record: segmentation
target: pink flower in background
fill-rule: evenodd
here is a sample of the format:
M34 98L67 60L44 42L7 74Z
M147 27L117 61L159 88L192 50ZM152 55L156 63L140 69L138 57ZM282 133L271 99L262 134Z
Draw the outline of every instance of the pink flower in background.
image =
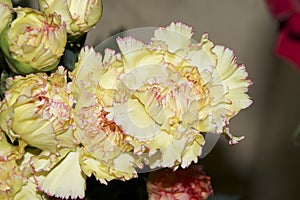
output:
M296 65L299 70L300 68L300 28L300 0L266 0L267 3L275 19L279 21L280 25L280 30L277 39L275 47L275 51L276 55Z
M191 165L188 169L178 169L174 171L170 169L163 169L156 171L150 173L147 182L147 189L149 200L180 200L184 199L193 200L204 200L213 195L213 192L211 184L210 177L206 175L204 171L202 166L195 165Z

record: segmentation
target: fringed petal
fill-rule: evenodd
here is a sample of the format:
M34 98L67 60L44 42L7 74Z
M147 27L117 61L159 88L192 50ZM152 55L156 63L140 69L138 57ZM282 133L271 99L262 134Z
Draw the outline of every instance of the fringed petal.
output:
M189 134L193 134L194 136L193 140L192 140L187 144L185 149L183 153L182 154L182 159L181 164L182 168L185 168L189 166L192 162L196 163L198 162L198 158L202 153L202 148L205 142L205 140L202 135L198 132L193 132L195 133L187 133Z
M137 177L137 174L134 167L136 167L135 163L136 161L129 154L121 155L109 164L104 164L98 160L99 159L94 158L85 152L83 152L81 166L84 172L87 176L91 176L93 174L96 178L98 180L103 184L107 184L107 181L110 181L114 179L125 180L123 181L128 180L132 178Z
M178 22L176 23L172 22L170 25L165 28L163 27L157 29L154 34L154 38L151 39L154 41L164 41L168 46L168 50L173 53L177 51L178 50L187 48L192 42L191 36L193 35L192 28L182 23Z
M93 48L86 47L82 48L78 57L78 61L75 65L75 68L70 74L71 79L73 79L74 85L74 89L73 93L76 99L77 99L80 94L83 90L86 90L91 93L95 93L95 91L97 87L98 82L98 78L100 74L103 69L102 62L102 56L99 52L98 54Z
M117 39L117 43L121 51L122 58L124 67L124 72L126 73L131 71L138 67L144 68L142 67L146 66L153 65L158 65L163 64L163 54L164 52L159 50L151 51L145 48L143 42L137 40L131 37L126 37L123 39L119 38Z
M242 109L246 108L251 105L252 102L247 94L248 88L252 83L248 78L248 74L246 71L245 66L237 64L235 56L232 50L229 49L222 46L214 46L213 51L217 56L217 69L221 77L227 102L230 102L226 105L226 109L228 110L227 114L228 118L232 118L234 116Z
M38 183L38 188L46 193L51 196L62 198L69 198L69 197L73 199L78 198L84 198L85 194L86 182L86 178L81 169L79 161L80 156L80 152L70 152L60 163L47 174L42 174L36 178Z

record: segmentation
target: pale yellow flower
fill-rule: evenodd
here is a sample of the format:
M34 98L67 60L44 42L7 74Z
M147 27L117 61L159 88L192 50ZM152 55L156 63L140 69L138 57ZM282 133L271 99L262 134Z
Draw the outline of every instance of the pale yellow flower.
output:
M147 149L150 157L146 157L145 162L164 167L175 167L179 165L186 167L200 155L204 140L200 132L224 133L231 138L233 143L239 140L226 131L229 120L241 110L249 106L251 101L246 93L251 82L247 78L245 67L236 63L234 55L231 50L221 46L214 46L205 33L199 43L195 43L191 37L193 35L192 28L180 23L173 23L165 28L158 28L155 32L150 44L146 44L130 37L117 40L121 52L108 62L104 64L111 68L122 65L123 69L120 73L115 75L118 81L109 87L106 85L103 92L115 89L117 94L112 97L112 106L105 109L110 113L106 117L122 128L124 134L131 136ZM153 158L157 159L161 155L160 162L154 162Z
M17 7L13 10L17 17L12 22L10 26L4 29L1 35L1 47L9 66L13 72L25 74L42 71L49 71L57 67L64 50L67 40L67 35L65 25L57 14L45 15L33 9Z
M101 64L102 57L91 50L85 48L79 56L79 60L74 71L71 74L75 86L74 91L74 96L76 97L75 116L75 120L77 127L75 134L81 144L90 155L90 158L85 158L86 162L96 163L99 162L112 168L115 160L127 154L128 160L123 160L121 165L114 167L118 170L132 159L132 164L136 159L136 166L140 166L140 162L136 155L141 155L149 146L149 153L154 154L156 150L154 147L161 148L163 153L162 160L158 165L171 166L183 159L186 167L192 161L196 161L204 141L201 135L196 131L188 133L187 130L197 118L197 114L192 114L192 110L196 106L195 102L191 101L196 93L189 87L189 83L179 76L177 72L164 66L150 65L140 70L131 71L129 76L123 76L122 82L119 81L120 74L126 70L122 63L111 51L107 51L103 60L103 64ZM142 86L144 80L153 79L151 78L160 80L156 85L147 85L134 92L136 99L128 99L126 88L132 88L136 89L138 84ZM149 62L151 62L152 55L158 63L162 62L162 55L157 55L147 50L143 53L149 54ZM171 129L167 132L161 131L160 125L149 117L148 113L151 113L153 118L159 122L164 129ZM94 174L108 174L97 168L93 168ZM108 179L110 177L95 175L99 180ZM135 165L122 170L131 172L135 176L132 170ZM169 113L161 112L164 104ZM112 104L115 100L123 103L115 106ZM113 119L112 114L116 115L120 113L121 117ZM179 118L183 118L185 123L178 124ZM187 152L194 152L191 159ZM136 82L129 81L130 78L136 78ZM117 125L118 120L122 121L122 126ZM162 134L165 134L168 139L162 139ZM156 97L162 91L161 99ZM116 174L115 178L123 179ZM172 81L165 83L170 77ZM172 153L172 149L176 149L176 153ZM188 134L190 138L183 138ZM178 87L174 86L178 81ZM128 67L133 66L126 63ZM178 99L173 99L174 95ZM182 116L186 112L190 113ZM188 150L190 146L193 150ZM124 177L129 177L125 173ZM139 54L142 52L135 52ZM197 143L195 143L197 137Z
M64 22L66 22L66 26L69 37L71 40L87 32L96 25L96 24L100 19L102 15L102 0L83 0L79 1L65 0L38 0L39 4L40 10L46 14L55 13L59 14Z
M0 114L0 128L7 134L11 141L17 140L22 141L32 146L55 153L59 148L66 147L73 148L75 144L73 136L71 107L73 103L71 97L68 92L68 85L66 81L66 72L61 66L57 71L48 76L44 73L30 74L25 77L17 76L7 79L7 89Z
M106 104L107 119L115 123L122 128L123 134L132 137L134 152L140 152L145 153L144 161L152 167L175 167L181 164L186 167L193 161L197 161L197 156L200 155L204 140L197 130L192 130L194 123L200 123L197 111L204 110L205 105L202 101L205 97L201 96L205 93L205 87L194 87L193 82L185 77L188 72L195 72L194 67L185 65L183 69L178 70L169 62L167 62L163 59L168 56L168 52L160 49L154 49L132 38L124 38L117 41L121 51L121 56L116 55L110 62L105 64L110 72L116 66L120 65L123 69L119 74L115 73L116 78L113 79L119 80L110 85L105 82L99 82L100 87L102 87L101 93L105 96L105 91L116 90L111 97L111 104ZM189 145L195 149L188 152L193 153L190 159L185 152ZM196 138L199 142L197 146L191 145ZM202 124L203 127L210 124Z
M231 144L242 138L235 138L227 131L229 120L241 110L249 106L251 101L246 93L251 82L247 78L244 66L237 64L232 51L220 46L214 46L205 33L199 43L194 42L191 37L193 35L192 28L180 23L173 23L165 28L157 28L149 45L130 37L116 39L121 52L117 54L111 50L106 50L104 57L85 47L79 56L79 60L71 77L74 83L74 95L77 102L75 107L76 137L85 150L95 159L94 163L101 162L109 164L124 153L130 153L130 159L136 160L136 166L141 166L140 159L151 167L170 167L175 169L179 166L186 167L198 160L205 142L202 132L225 133L231 140Z

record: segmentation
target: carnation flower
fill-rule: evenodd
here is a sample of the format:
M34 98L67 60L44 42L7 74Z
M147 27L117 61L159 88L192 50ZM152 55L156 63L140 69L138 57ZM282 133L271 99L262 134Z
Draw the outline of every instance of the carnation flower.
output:
M80 36L84 33L88 32L91 28L95 26L100 19L102 15L102 0L83 0L79 1L63 0L38 0L39 4L40 10L46 14L55 13L59 14L64 22L66 22L66 27L69 39L73 40Z
M152 167L187 167L192 161L196 162L204 143L204 139L201 132L225 133L231 140L232 144L240 139L231 135L227 130L229 119L236 115L240 110L250 105L251 101L246 93L251 82L247 78L244 66L238 65L232 51L221 46L214 46L205 33L199 44L192 41L192 29L186 25L179 23L172 23L169 27L156 29L151 43L147 44L130 37L116 39L121 51L119 55L110 50L106 50L103 60L100 55L96 56L91 54L89 64L85 67L78 65L74 72L78 73L79 68L82 73L88 66L90 70L85 70L84 75L74 75L78 88L80 84L89 93L83 96L94 99L91 107L96 108L93 113L100 117L99 122L113 124L118 132L118 138L123 138L121 145L111 142L111 146L123 149L124 144L131 145L133 152L139 155L143 154L144 161Z
M67 147L73 148L74 144L74 140L72 134L72 112L71 114L72 99L68 93L68 85L66 81L66 74L63 68L61 66L57 71L49 76L44 73L30 74L25 77L21 76L17 76L7 79L7 89L0 112L0 127L5 132L12 142L16 140L23 142L31 146L54 153L58 152L58 148Z
M173 23L165 28L157 28L149 45L130 37L118 38L117 43L121 52L117 54L112 50L106 49L104 56L96 53L91 49L86 48L81 51L78 62L71 76L74 83L73 94L77 102L74 110L77 129L75 133L77 139L84 149L98 161L108 165L120 155L130 152L131 167L141 166L140 159L152 168L159 167L171 167L175 169L180 165L184 168L197 161L205 141L202 132L225 133L233 144L242 138L233 137L228 131L229 120L241 110L250 105L251 101L246 93L251 82L247 78L244 66L237 64L232 51L221 46L215 46L208 38L205 33L199 43L193 43L191 37L193 33L191 27L180 23Z
M150 173L148 177L147 184L147 189L149 200L181 199L198 200L204 200L208 198L213 195L213 192L211 184L210 177L206 175L201 166L193 165L186 169L177 169L175 172L170 169L163 169L156 171Z
M13 9L16 17L7 28L4 29L1 35L1 47L4 54L5 54L6 60L11 70L16 73L27 74L34 72L45 71L50 71L57 67L64 50L67 40L67 35L65 25L57 14L45 15L31 8L23 8L19 7Z

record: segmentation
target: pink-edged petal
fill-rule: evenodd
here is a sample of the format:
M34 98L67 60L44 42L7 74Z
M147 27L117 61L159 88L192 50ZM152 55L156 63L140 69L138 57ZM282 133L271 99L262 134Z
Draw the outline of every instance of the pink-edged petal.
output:
M117 39L117 43L121 51L121 54L125 73L130 71L133 70L138 67L142 67L150 65L158 65L163 64L163 53L165 52L158 50L154 50L152 51L146 48L145 49L144 43L135 39L131 37L126 37L122 39L120 38Z
M103 69L102 62L102 56L99 52L98 54L93 48L86 46L82 48L78 57L78 61L75 65L75 69L70 73L70 76L74 83L74 94L76 98L82 91L83 90L87 90L90 92L95 92L96 87L98 83L98 77Z
M51 196L62 198L69 198L69 197L73 199L78 198L84 198L85 194L86 184L86 178L82 171L79 163L80 153L78 152L70 152L58 165L47 174L41 175L36 178L38 183L38 188L46 193Z
M173 21L170 25L165 28L162 27L155 30L154 37L151 39L154 41L159 40L157 41L162 41L166 43L168 47L168 50L173 53L177 51L178 50L187 48L192 42L191 38L193 34L192 29L193 28L189 26L179 22L175 23Z
M222 46L215 46L212 51L218 56L217 62L217 66L216 66L222 80L226 101L229 102L226 106L226 110L228 110L226 114L230 118L234 116L242 109L246 108L251 105L252 101L246 93L248 91L248 87L253 83L248 79L248 74L246 71L245 66L237 64L235 56L232 50L229 49Z
M82 151L82 155L81 166L84 173L88 176L94 175L101 183L106 184L108 180L109 181L116 179L123 180L128 180L132 178L137 177L137 174L134 169L137 165L136 164L136 158L133 158L132 155L126 154L121 154L114 159L111 160L106 163L102 162L98 159L95 158L84 151Z
M192 132L187 134L193 134L194 136L193 140L188 143L183 153L182 154L182 160L180 165L184 168L188 167L192 162L196 163L198 162L198 158L201 154L202 152L202 148L205 142L205 140L202 135L198 132L194 132L190 131Z

